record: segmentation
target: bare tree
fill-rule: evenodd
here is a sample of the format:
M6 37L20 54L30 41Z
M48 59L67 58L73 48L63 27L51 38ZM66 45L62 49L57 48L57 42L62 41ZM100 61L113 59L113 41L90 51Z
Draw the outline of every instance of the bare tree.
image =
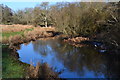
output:
M49 5L48 7L49 3L48 2L44 2L40 4L40 5L43 10L43 15L44 13L43 17L44 15L44 21L45 27L48 27L47 16L48 18L47 14L48 16L48 9Z

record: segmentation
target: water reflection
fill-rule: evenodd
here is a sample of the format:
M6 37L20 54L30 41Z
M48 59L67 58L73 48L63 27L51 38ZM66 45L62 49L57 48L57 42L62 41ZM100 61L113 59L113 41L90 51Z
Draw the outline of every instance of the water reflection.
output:
M60 77L65 78L95 78L114 77L114 78L119 76L119 69L120 65L118 64L120 60L119 59L118 54L117 56L113 55L100 54L98 51L91 47L85 47L77 48L75 47L60 41L61 40L49 40L43 41L45 40L40 40L35 42L34 42L27 45L21 45L21 49L19 50L18 51L20 56L20 60L23 62L30 64L30 62L33 62L35 67L37 62L46 62L57 71L63 71L61 75L60 73ZM111 57L115 58L112 61ZM112 73L113 72L115 73Z

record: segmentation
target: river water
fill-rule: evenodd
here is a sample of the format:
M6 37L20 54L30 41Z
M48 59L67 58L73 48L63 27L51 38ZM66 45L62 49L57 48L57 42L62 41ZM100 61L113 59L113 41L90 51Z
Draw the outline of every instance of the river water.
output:
M111 78L111 77L115 78L120 76L120 72L119 69L120 65L118 64L120 60L118 59L119 57L115 55L111 55L103 53L101 53L94 48L89 46L85 47L78 48L70 45L57 39L50 39L46 40L38 40L34 42L30 42L29 44L23 44L21 45L19 50L18 51L20 57L19 60L25 63L30 64L32 63L35 67L38 62L42 63L46 63L57 72L62 72L59 76L59 77L64 78Z

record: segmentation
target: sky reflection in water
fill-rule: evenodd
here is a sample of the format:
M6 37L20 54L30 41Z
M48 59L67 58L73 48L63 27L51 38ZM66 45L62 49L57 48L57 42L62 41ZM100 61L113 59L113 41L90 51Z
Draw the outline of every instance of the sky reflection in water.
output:
M32 42L26 45L24 44L21 45L21 49L19 50L18 51L20 57L20 61L24 62L25 63L31 64L31 61L36 67L37 62L44 63L44 62L48 63L50 67L54 68L55 71L60 72L58 71L63 71L59 76L62 78L104 78L106 73L107 67L105 64L106 64L106 61L105 61L103 56L94 49L91 47L87 47L77 48L75 47L60 41L61 40L48 40L42 41L44 40L39 40L35 42Z

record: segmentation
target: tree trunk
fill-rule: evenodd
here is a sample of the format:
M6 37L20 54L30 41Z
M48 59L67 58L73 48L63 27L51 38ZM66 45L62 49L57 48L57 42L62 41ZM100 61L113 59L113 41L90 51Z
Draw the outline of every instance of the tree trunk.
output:
M45 16L45 27L47 27L47 18Z

